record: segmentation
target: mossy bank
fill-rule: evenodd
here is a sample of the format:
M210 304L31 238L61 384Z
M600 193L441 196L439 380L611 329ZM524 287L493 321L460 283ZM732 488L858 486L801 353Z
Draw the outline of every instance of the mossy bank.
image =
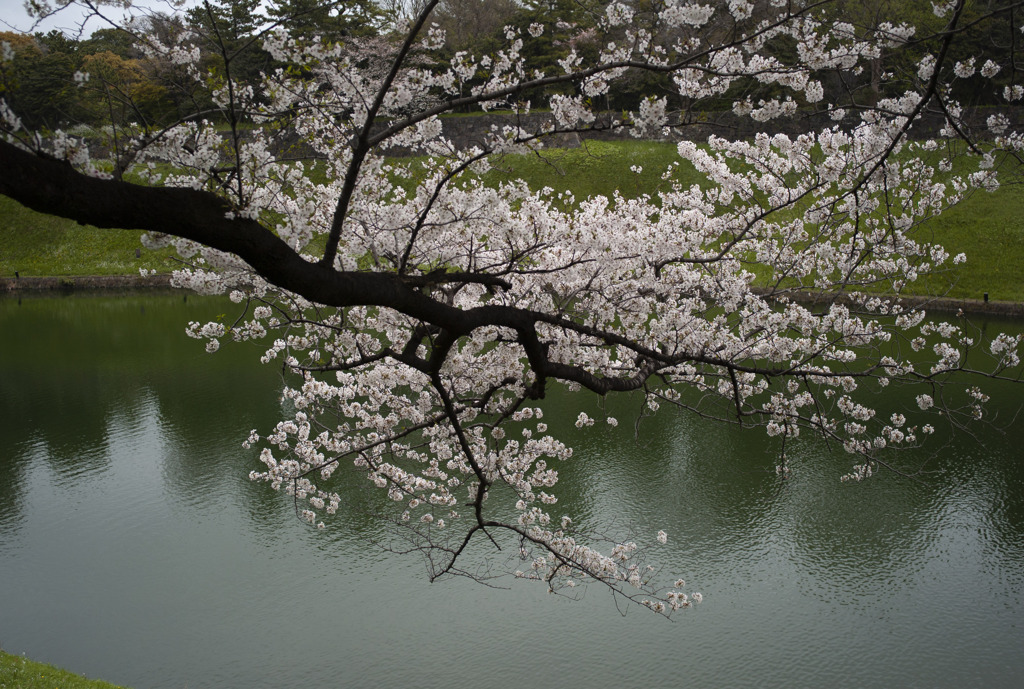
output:
M0 651L0 689L125 689L122 687L99 680L92 680L44 663L29 660L24 657Z

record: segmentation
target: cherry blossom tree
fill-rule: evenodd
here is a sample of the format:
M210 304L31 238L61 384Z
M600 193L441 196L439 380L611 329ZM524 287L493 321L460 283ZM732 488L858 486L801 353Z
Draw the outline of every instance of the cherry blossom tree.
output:
M507 26L504 46L490 55L447 54L431 19L434 0L397 34L361 50L359 42L298 40L270 25L253 38L280 66L255 85L234 80L228 60L218 70L200 68L199 52L185 31L170 44L138 36L151 59L176 64L209 90L215 107L159 129L124 123L120 147L94 157L87 141L60 131L32 131L1 101L0 192L38 210L105 228L143 228L151 245L174 244L183 261L174 284L204 293L227 294L239 308L231 322L191 323L187 332L214 353L224 341L265 340L264 362L286 370L284 418L275 428L254 430L248 441L262 462L251 478L292 495L301 518L322 528L339 507L338 480L360 480L390 500L380 513L429 564L431 577L477 573L465 561L472 542L513 554L509 573L564 592L597 583L664 615L700 600L655 566L665 532L608 535L558 508L558 467L574 454L545 421L542 399L554 385L592 395L636 394L650 413L671 408L742 424L772 440L780 474L790 470L785 450L803 434L821 435L851 458L836 476L860 480L891 464L891 452L924 442L936 423L983 418L985 394L964 376L1014 376L1020 338L1001 335L984 342L963 322L934 322L900 294L917 279L959 262L918 228L975 190L993 190L1002 161L1020 154L1024 141L1011 125L1012 104L1024 94L1013 59L1019 2L991 2L965 26L963 0L936 2L926 33L895 19L871 27L836 20L827 2L788 0L612 2L600 7L586 40L596 53L586 59L566 40L557 70L538 71L522 57L529 42L566 26ZM484 174L498 156L517 153L543 154L546 141L565 133L668 138L678 141L679 161L664 171L657 195L581 199L518 181L489 185ZM471 108L510 113L482 142L463 148L446 135L442 114ZM671 90L646 97L632 113L597 112L593 106L615 83L648 73ZM977 127L950 89L967 79L987 85L1006 106ZM959 36L986 19L1011 28L986 52L958 62L948 57ZM885 74L884 88L864 89L879 58L912 49L919 57L905 73ZM709 131L692 116L705 103L730 101L729 125ZM875 403L905 385L914 408L883 415ZM678 180L685 165L699 172L703 182L689 187ZM577 427L618 423L580 413Z

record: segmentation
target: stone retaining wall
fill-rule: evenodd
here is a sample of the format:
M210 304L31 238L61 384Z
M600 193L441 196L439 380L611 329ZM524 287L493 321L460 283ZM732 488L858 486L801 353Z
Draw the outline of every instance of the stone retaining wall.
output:
M779 118L763 124L727 111L690 113L689 118L683 126L676 128L662 140L678 142L684 140L703 142L713 135L744 139L762 132L786 134L790 137L839 125L845 129L851 129L860 123L858 114L852 113L840 123L832 121L826 113L798 113L795 117ZM443 135L460 148L482 144L495 126L499 131L506 126L518 126L529 132L539 131L544 125L552 122L552 115L547 112L536 112L521 116L509 113L494 112L485 114L468 116L447 116L441 118ZM620 140L633 138L627 129L611 130L610 125L613 117L622 118L621 114L601 113L595 123L607 129L582 133L559 133L544 140L547 147L576 147L584 140ZM987 118L997 113L1006 116L1013 127L1020 128L1024 123L1024 108L1012 107L965 108L964 121L970 131L981 140L990 137L986 124ZM928 138L937 136L944 123L942 115L924 115L910 130L911 138Z
M143 277L138 275L112 276L37 277L0 278L0 293L20 293L139 290L171 289L169 273ZM908 306L922 307L929 311L956 313L961 311L966 314L1024 318L1024 303L1000 301L919 297L904 296L901 301ZM795 301L811 305L819 304L824 305L831 301L831 296L807 293L789 293L789 297ZM849 303L848 299L840 298L841 303Z
M729 111L698 111L689 113L683 125L675 128L658 140L675 142L686 140L705 143L710 135L742 139L751 138L761 132L786 134L791 137L839 125L849 131L860 123L859 114L852 112L841 122L832 121L827 113L798 112L795 116L778 118L766 123L759 123L747 117L740 117ZM487 141L493 129L499 131L508 126L517 126L528 132L537 132L554 121L551 112L533 112L526 115L518 115L508 112L496 111L470 115L450 115L440 117L443 136L460 149L481 145ZM612 119L622 117L622 113L597 113L596 131L556 133L543 138L544 145L549 148L575 148L585 140L627 140L633 138L627 128L611 128ZM987 118L997 113L1006 116L1013 127L1020 129L1024 124L1024 107L980 107L965 109L964 123L975 138L981 140L992 137L986 126ZM920 118L910 129L911 138L919 139L936 137L944 122L942 115L932 114ZM276 155L292 157L315 157L314 152L296 137L285 135L277 145ZM384 148L387 155L406 156L410 151L401 147ZM374 131L382 131L390 122L380 121ZM103 150L96 149L94 155L102 156Z
M1024 303L1003 301L933 297L903 296L900 300L905 307L922 308L929 312L956 313L961 312L965 314L1020 318L1024 318ZM817 305L824 306L832 302L835 298L828 294L795 292L786 294L792 301L811 306ZM839 303L850 305L852 301L846 294L837 298ZM884 298L888 295L877 295Z
M101 290L108 291L150 289L170 289L170 274L159 274L145 277L138 275L84 276L32 277L0 278L0 293L59 291L78 291Z

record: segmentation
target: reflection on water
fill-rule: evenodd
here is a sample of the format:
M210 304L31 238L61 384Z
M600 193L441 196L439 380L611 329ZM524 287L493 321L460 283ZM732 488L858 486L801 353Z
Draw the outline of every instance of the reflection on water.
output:
M849 461L810 441L791 454L796 473L782 484L773 473L775 447L762 437L666 412L643 422L638 440L627 423L577 436L572 424L580 410L603 415L595 398L562 395L547 402L548 423L565 428L577 451L561 468L560 502L567 511L598 522L617 512L632 517L622 528L671 533L663 561L706 595L704 605L669 624L636 611L620 618L606 593L592 588L580 603L549 596L531 585L495 590L460 580L427 584L421 562L367 545L387 537L362 511L358 477L347 492L348 508L325 534L311 531L292 518L288 500L246 480L254 458L239 446L252 427L267 429L278 415L278 372L258 366L253 350L227 347L212 357L182 334L186 321L213 318L232 305L174 295L0 300L0 641L4 649L135 687L452 686L509 687L542 677L560 687L629 685L743 687L1019 686L1024 638L1019 622L1024 606L1024 423L1011 424L1005 435L985 430L982 445L963 435L906 460L931 470L920 482L886 476L854 486L838 482ZM620 419L634 418L639 401L623 397L603 402ZM1002 419L1011 419L1021 394L997 388Z

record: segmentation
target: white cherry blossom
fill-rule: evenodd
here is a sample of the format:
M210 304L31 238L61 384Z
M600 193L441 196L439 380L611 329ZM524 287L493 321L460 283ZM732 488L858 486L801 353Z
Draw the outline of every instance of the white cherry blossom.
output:
M1018 366L1020 338L1000 335L978 343L962 324L934 322L902 293L957 262L921 226L971 193L998 188L1002 156L1024 152L1024 141L1004 114L987 118L992 141L975 140L948 81L1000 76L1007 55L979 55L953 62L944 47L957 36L961 2L936 3L935 13L955 25L931 34L907 24L884 23L871 31L786 2L717 4L670 0L651 10L615 1L606 6L589 49L566 46L546 76L527 61L531 41L545 39L543 24L505 28L503 44L487 55L443 52L444 35L429 26L430 2L407 40L328 43L297 41L278 31L264 35L264 48L282 65L255 84L238 84L206 68L187 36L147 48L148 59L168 60L206 89L218 113L248 117L252 129L233 137L199 111L158 133L125 129L124 166L147 181L135 193L170 187L169 219L150 212L131 216L150 246L173 245L183 261L172 282L204 294L228 294L236 312L186 328L211 353L233 341L260 341L263 363L285 370L280 423L249 435L260 466L250 477L292 497L298 517L316 528L331 527L347 480L381 497L374 508L427 560L432 578L473 572L463 561L471 540L517 554L507 572L562 592L597 583L657 613L668 614L702 602L672 575L663 580L645 532L685 539L684 524L646 524L633 533L614 533L560 508L560 470L579 458L541 402L556 386L581 395L635 394L637 415L693 413L741 422L764 439L779 481L796 471L785 447L815 433L852 456L836 474L849 481L865 480L883 469L891 452L923 441L935 429L914 419L984 419L984 391L943 394L948 377L968 370L999 376ZM654 174L662 183L644 195L578 198L515 180L495 184L481 176L509 153L543 155L550 136L594 132L672 139L679 159ZM24 154L90 178L69 184L104 184L111 160L94 161L88 143L63 131L27 132L5 101L0 101L0 156L11 166ZM872 100L833 87L870 69L912 39L919 61ZM508 121L466 147L456 143L440 115L456 108L509 111ZM659 90L614 113L600 112L602 99L643 71L659 79ZM723 105L738 126L694 130L697 114ZM877 390L892 394L920 382L899 412L877 412ZM610 415L603 424L573 407L578 433L612 433L619 422ZM923 116L933 110L946 121L942 141L924 137ZM283 142L302 142L303 156L281 155ZM1021 86L999 83L1005 100L1020 99ZM632 172L648 174L655 163L637 160Z

